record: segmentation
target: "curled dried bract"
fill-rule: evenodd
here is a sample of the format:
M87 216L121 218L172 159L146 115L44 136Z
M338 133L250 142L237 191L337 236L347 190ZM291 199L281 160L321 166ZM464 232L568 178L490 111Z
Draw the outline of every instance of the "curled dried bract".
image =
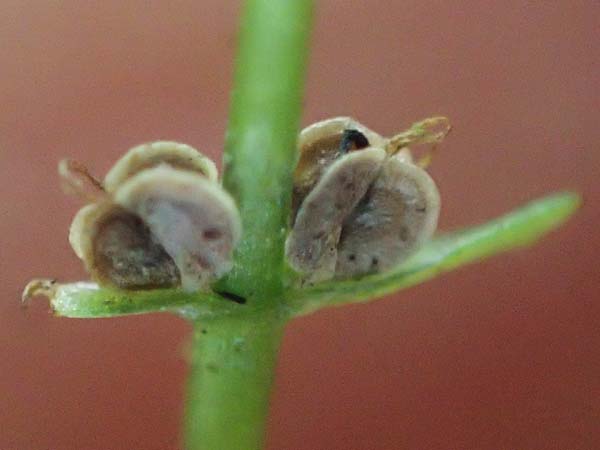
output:
M59 162L58 169L62 189L65 193L76 196L87 202L92 202L101 201L106 198L106 193L102 182L95 178L84 165L76 161L69 159L64 159Z

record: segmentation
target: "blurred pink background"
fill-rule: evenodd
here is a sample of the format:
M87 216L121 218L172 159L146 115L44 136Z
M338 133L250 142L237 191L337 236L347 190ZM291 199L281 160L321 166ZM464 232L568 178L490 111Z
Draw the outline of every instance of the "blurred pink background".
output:
M378 1L322 0L318 5L303 124L339 114L352 115L383 134L399 130L416 120L436 114L449 115L455 127L431 168L443 195L442 230L484 221L538 196L567 187L584 193L586 204L577 218L534 248L511 253L370 304L324 311L289 325L282 348L268 437L269 450L498 449L600 449L600 260L598 80L600 6L597 1ZM59 190L55 164L63 156L75 157L101 176L129 146L160 138L184 141L219 159L226 123L239 3L230 1L3 1L0 6L0 450L178 449L186 364L182 355L191 327L173 315L156 315L104 320L53 319L45 302L35 302L27 312L19 307L20 290L29 278L47 275L71 281L87 277L67 243L67 228L79 204Z

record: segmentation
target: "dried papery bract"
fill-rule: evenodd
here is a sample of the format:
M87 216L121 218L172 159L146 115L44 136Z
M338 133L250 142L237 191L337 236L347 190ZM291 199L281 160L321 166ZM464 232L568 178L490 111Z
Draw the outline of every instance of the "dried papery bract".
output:
M28 282L23 291L21 296L21 300L24 307L27 307L29 301L33 298L37 296L45 296L49 298L53 297L56 291L58 285L54 279L43 279L39 278L37 279L33 279Z
M192 172L202 175L211 181L217 181L218 175L214 162L189 145L168 141L158 141L141 145L130 149L124 156L119 159L105 177L104 184L106 191L113 192L124 182L136 174L143 170L165 164L174 168Z
M143 170L122 184L115 193L115 202L127 210L137 215L148 227L151 233L175 263L181 276L181 285L186 291L206 290L211 281L221 276L232 268L232 252L241 235L241 223L237 209L233 200L220 186L201 175L164 166Z
M336 249L343 222L367 191L368 187L378 174L380 166L386 155L382 148L368 148L357 152L348 154L331 164L316 185L304 200L297 214L294 226L286 242L286 254L289 262L293 268L302 273L310 273L310 281L316 281L331 278L334 272L337 258Z
M344 223L338 247L338 257L335 277L344 278L390 269L406 258L417 247L432 236L436 228L440 207L440 197L435 183L425 171L415 165L404 162L396 156L387 159L378 176L363 199Z
M386 147L387 153L394 154L406 150L409 146L430 145L429 149L423 156L418 159L417 164L421 167L425 168L430 165L434 151L452 129L449 119L443 116L439 116L425 119L415 123L407 130L397 134L388 140Z
M92 278L102 284L109 285L122 289L144 289L177 286L180 278L178 269L172 259L155 239L148 228L138 216L110 202L88 205L80 210L72 223L69 238L72 246L76 253L84 262Z

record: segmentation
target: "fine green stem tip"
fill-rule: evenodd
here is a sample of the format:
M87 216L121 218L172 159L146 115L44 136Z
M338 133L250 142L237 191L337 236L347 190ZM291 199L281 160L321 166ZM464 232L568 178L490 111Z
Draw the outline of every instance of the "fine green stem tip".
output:
M355 280L325 283L306 289L292 292L288 298L288 304L293 315L303 315L325 307L366 301L416 285L451 270L515 248L531 245L547 233L555 229L568 220L581 204L581 196L572 192L560 192L532 202L510 213L484 224L459 231L441 235L432 240L411 258L392 271Z

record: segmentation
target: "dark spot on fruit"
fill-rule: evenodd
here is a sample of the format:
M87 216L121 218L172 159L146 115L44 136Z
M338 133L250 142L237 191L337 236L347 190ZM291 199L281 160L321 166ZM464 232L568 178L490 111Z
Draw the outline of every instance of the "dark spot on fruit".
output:
M353 149L358 150L365 148L369 146L369 142L367 138L360 131L353 129L346 129L343 133L341 141L339 147L339 153L342 155Z
M210 228L203 231L203 237L208 240L213 240L218 239L222 237L222 232L219 230L215 228Z
M402 228L401 226L399 233L399 237L401 241L406 242L409 238L409 231L407 227L403 226Z

